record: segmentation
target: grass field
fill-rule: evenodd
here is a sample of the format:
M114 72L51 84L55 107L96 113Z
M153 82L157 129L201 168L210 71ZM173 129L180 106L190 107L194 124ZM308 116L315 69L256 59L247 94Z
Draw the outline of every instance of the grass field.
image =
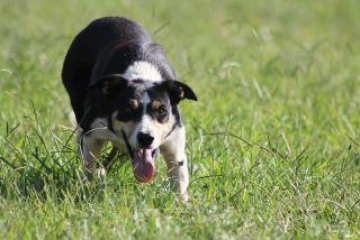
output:
M149 1L43 0L0 0L0 239L238 239L317 239L360 238L360 40L360 3L356 0L241 1L227 0L167 1L153 0ZM134 179L130 164L115 167L105 181L84 185L80 184L81 163L76 154L76 146L68 115L70 104L60 79L63 58L75 34L92 20L105 15L123 15L136 20L148 29L157 41L163 45L181 80L192 86L199 98L198 102L182 102L182 110L187 130L187 149L191 179L189 191L191 198L188 203L181 202L169 189L164 161L160 158L156 161L157 171L154 181L146 186L138 185Z

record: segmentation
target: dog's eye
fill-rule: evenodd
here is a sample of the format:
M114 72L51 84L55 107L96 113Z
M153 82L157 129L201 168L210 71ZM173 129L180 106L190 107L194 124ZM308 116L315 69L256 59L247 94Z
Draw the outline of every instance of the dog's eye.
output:
M163 107L159 107L159 108L155 110L156 113L160 115L162 115L166 114L167 110Z

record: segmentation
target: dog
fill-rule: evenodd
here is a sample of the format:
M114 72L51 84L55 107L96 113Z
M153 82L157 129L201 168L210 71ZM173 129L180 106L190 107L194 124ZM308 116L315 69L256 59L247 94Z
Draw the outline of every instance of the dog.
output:
M120 152L128 153L132 161L133 170L136 180L141 183L146 183L152 180L155 169L154 162L158 148L166 161L168 174L173 190L179 193L187 201L188 195L189 176L185 148L185 130L180 113L179 104L182 100L187 99L197 101L197 96L189 86L177 80L174 69L169 62L161 46L153 41L149 33L137 23L125 17L104 17L93 21L75 37L65 57L62 72L62 82L70 98L71 105L79 128L79 148L85 171L92 175L105 176L107 168L99 159L100 152L108 142L112 143L113 148Z

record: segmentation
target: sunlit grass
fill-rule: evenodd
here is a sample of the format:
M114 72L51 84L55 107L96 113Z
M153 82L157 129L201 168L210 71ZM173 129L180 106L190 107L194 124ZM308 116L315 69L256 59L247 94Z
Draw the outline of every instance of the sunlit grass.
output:
M65 238L122 239L126 238L153 239L217 239L240 238L280 239L359 238L360 178L359 126L360 80L360 20L357 1L223 1L87 1L1 0L0 5L0 171L0 239L42 239ZM60 79L63 58L74 36L93 19L107 15L124 15L136 20L148 29L157 41L163 45L181 80L191 85L199 97L199 102L182 102L182 111L187 130L187 151L191 176L189 191L192 199L187 203L180 202L169 190L165 166L161 157L156 162L156 175L154 181L146 186L138 185L134 179L130 164L116 165L105 181L81 184L81 162L76 153L76 143L68 116L70 105Z

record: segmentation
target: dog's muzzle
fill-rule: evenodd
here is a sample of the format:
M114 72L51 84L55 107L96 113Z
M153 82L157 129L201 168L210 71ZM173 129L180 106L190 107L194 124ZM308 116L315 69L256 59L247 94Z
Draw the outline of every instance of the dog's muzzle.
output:
M133 170L135 177L139 183L147 183L152 180L155 170L155 166L154 161L156 157L157 149L133 149L130 145L127 137L124 131L122 131L123 138L125 142L128 152L132 160Z

